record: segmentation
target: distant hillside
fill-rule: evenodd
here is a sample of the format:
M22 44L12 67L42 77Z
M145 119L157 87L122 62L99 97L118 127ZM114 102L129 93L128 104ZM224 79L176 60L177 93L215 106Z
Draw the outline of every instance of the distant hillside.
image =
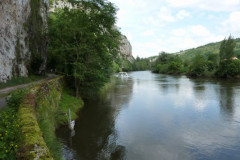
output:
M218 42L214 43L210 43L206 45L191 49L185 50L177 53L173 53L176 54L180 55L181 58L185 60L185 59L189 59L190 60L197 54L199 54L207 56L212 53L219 54L219 50L221 42ZM240 38L237 38L236 41L235 56L238 56L236 57L240 58Z

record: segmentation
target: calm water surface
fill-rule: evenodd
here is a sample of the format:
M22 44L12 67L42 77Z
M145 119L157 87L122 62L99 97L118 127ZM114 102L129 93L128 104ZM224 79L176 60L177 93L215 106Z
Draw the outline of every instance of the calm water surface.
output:
M120 159L133 160L236 160L240 160L240 82L235 81L197 80L193 80L183 76L173 76L153 74L147 71L145 72L133 72L129 74L130 78L123 80L119 79L116 85L106 96L103 100L87 102L84 109L80 112L79 118L76 122L75 131L76 135L72 137L65 126L57 131L58 137L64 145L64 153L66 159L87 160L116 160Z

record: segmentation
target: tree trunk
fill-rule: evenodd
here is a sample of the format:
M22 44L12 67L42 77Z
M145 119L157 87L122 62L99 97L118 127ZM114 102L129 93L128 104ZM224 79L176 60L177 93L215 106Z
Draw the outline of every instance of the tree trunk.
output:
M80 88L76 87L76 98L80 97L79 96L79 89Z

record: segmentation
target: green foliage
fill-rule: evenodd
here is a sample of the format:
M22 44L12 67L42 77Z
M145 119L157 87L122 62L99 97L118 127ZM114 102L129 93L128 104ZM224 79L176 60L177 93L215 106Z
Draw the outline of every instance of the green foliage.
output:
M208 57L208 55L212 54L216 54L219 55L219 51L221 43L222 42L218 42L216 43L212 43L202 46L196 48L190 49L183 51L179 52L180 57L183 61L187 60L191 61L194 57L195 55L200 54L205 56ZM234 56L236 56L240 54L240 38L236 39L235 38L236 46L236 47L234 51Z
M122 70L116 62L113 62L113 72L115 73L123 71Z
M19 141L19 140L21 136L19 128L20 124L17 118L17 109L15 108L8 108L3 111L1 111L0 116L0 159L5 159L12 160L16 159L16 152L18 151Z
M49 47L49 61L48 68L57 68L57 71L63 73L68 76L69 85L75 88L76 92L76 96L78 96L78 90L95 89L99 89L107 80L111 74L112 70L113 57L116 57L119 49L119 39L120 33L113 27L116 21L115 14L116 16L116 10L112 3L102 0L94 1L96 0L92 0L88 1L81 1L79 8L69 10L66 8L50 14L49 25L50 44ZM74 1L77 5L78 5L78 1ZM81 92L83 95L85 92Z
M23 90L19 90L12 93L10 98L7 100L8 104L8 107L1 111L0 114L0 159L5 159L12 160L16 159L16 152L18 151L20 139L22 138L22 133L21 135L20 128L21 124L18 120L18 113L17 115L19 105L20 105L24 92Z
M176 61L171 61L168 65L168 72L171 74L176 74L180 72L181 67L181 63L175 62Z
M157 59L155 63L154 70L154 72L158 73L167 74L179 74L185 72L187 69L187 67L185 67L182 61L178 55L168 54L164 52L162 52Z
M193 77L205 76L204 75L205 70L206 72L207 67L207 63L206 58L202 55L198 54L200 55L196 55L193 60L192 65L190 67L189 75Z
M132 65L133 67L132 66L133 71L137 71L150 70L151 69L151 65L150 60L149 58L141 58L137 57L135 61L134 61Z
M126 58L121 58L120 62L121 60L121 65L122 71L126 72L133 71L133 64Z
M221 78L234 77L238 76L240 73L240 60L224 60L226 61L221 61L220 65L216 73L216 76Z
M228 36L230 37L226 40L225 38L222 42L220 46L220 53L219 51L220 59L222 60L227 59L231 59L234 55L234 48L236 47L236 43L234 39L232 38L234 37Z
M239 60L229 61L234 56L240 57L240 39L234 40L230 35L227 40L225 39L220 43L213 43L193 49L186 50L181 52L177 54L168 54L163 52L158 56L156 60L153 68L153 72L159 73L170 74L177 74L186 73L190 76L195 77L205 76L206 77L211 77L215 76L223 78L231 77L235 77L239 75ZM221 63L220 61L221 58Z
M62 85L61 87L60 79L54 79L53 81L47 82L42 83L37 91L36 96L36 101L37 105L36 110L37 118L39 126L43 134L44 140L54 159L62 159L62 156L61 145L57 138L55 134L55 130L59 124L57 120L59 115L59 102L61 97L62 91Z
M16 108L20 107L19 106L22 102L22 98L24 94L26 91L27 90L21 89L16 91L15 91L11 93L10 98L6 98L6 99L8 106Z
M17 155L18 159L24 159L28 160L35 159L38 153L39 159L41 159L52 160L51 155L42 136L42 133L40 128L39 127L37 119L35 110L36 106L36 98L34 94L29 92L24 95L22 102L19 107L18 115L18 119L22 124L21 129L20 127L21 132L23 135L23 137L20 142L20 147ZM35 91L38 88L34 88Z
M72 110L71 111L71 116L72 120L76 120L78 117L77 113L78 113L81 108L83 107L83 103L82 99L74 97L75 96L71 95L69 91L64 91L62 94L61 99L59 105L57 121L58 124L62 125L66 125L68 122L68 115L67 117L68 109Z
M0 83L0 89L4 88L18 85L23 84L29 83L35 81L45 78L44 76L32 75L31 75L27 77L14 77L10 80L6 82L8 83Z

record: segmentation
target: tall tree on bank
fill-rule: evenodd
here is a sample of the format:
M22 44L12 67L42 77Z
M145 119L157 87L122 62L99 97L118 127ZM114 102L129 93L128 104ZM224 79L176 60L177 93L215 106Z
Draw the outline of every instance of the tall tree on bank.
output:
M73 1L77 7L72 9L65 8L61 10L51 13L49 23L50 42L49 49L49 68L54 68L59 72L64 73L67 77L70 86L72 84L76 91L76 97L79 97L79 90L84 91L93 89L94 90L99 89L108 79L112 70L111 70L113 59L117 54L119 49L119 37L120 33L113 27L116 21L116 10L112 3L102 0L83 0L79 1Z
M231 59L234 55L234 48L236 47L236 43L233 37L230 35L228 39L224 39L221 44L220 46L220 50L219 55L220 53L220 59L223 60L227 60Z

